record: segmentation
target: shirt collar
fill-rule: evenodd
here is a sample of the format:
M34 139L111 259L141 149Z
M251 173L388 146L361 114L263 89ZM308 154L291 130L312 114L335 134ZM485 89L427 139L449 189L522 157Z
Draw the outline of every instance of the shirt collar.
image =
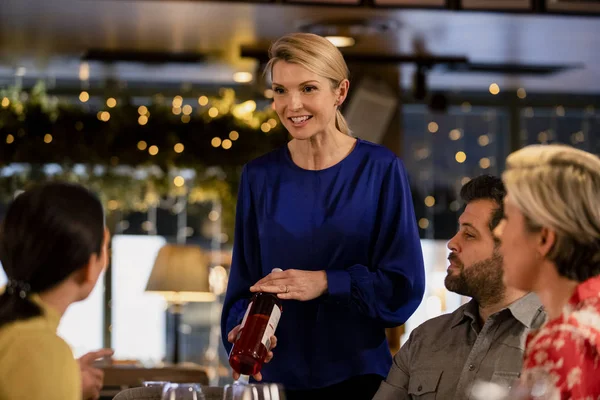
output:
M534 293L529 293L515 301L503 310L508 309L514 318L524 325L525 327L530 328L538 312L542 307L540 300ZM455 327L461 323L466 319L470 319L472 321L477 321L479 317L478 303L473 298L453 317L451 328Z
M457 326L463 322L467 319L471 319L472 321L476 321L478 317L478 306L477 302L473 299L472 299L459 309L455 314L452 321L451 328L453 328Z
M524 296L509 305L507 308L511 313L515 319L522 323L525 327L530 328L538 312L542 309L542 305L539 299L535 293L529 293Z

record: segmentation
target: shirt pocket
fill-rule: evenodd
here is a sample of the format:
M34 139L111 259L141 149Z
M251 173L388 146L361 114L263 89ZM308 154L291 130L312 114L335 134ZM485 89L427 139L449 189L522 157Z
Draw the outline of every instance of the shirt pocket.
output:
M495 371L492 376L491 381L508 389L510 389L517 384L520 376L520 372L508 371Z
M410 377L408 388L408 393L412 399L425 400L435 400L442 371L426 371L417 373Z

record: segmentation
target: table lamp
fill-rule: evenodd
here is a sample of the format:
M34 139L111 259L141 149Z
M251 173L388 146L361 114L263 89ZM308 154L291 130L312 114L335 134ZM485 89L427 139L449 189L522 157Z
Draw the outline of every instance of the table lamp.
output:
M154 263L145 291L159 294L165 298L174 317L174 337L173 364L179 363L179 332L182 306L189 302L213 302L216 298L215 294L210 291L209 282L209 262L208 257L199 247L190 245L179 245L167 244L160 249Z

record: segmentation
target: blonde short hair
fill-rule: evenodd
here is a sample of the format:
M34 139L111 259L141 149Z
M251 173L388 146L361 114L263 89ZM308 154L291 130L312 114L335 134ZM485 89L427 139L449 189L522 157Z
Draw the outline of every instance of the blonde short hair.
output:
M333 89L337 88L344 79L348 79L349 75L349 70L341 52L330 42L326 39L318 35L307 33L294 33L283 36L272 44L269 50L269 61L265 69L272 75L273 66L279 61L297 64L316 74L329 80ZM351 133L347 123L339 108L336 112L336 128L343 133L350 135Z
M559 274L568 278L581 282L600 274L600 159L593 154L564 145L531 145L511 154L507 159L503 180L511 199L526 218L528 228L533 232L544 226L556 231L557 240L547 257L556 264Z

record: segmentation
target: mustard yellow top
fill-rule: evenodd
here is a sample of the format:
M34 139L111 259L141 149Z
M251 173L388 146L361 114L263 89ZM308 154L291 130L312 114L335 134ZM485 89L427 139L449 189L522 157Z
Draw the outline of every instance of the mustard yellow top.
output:
M81 380L79 367L68 344L56 334L60 319L58 312L45 305L37 295L31 295L32 300L42 308L42 315L26 320L19 320L0 327L0 400L81 400Z

